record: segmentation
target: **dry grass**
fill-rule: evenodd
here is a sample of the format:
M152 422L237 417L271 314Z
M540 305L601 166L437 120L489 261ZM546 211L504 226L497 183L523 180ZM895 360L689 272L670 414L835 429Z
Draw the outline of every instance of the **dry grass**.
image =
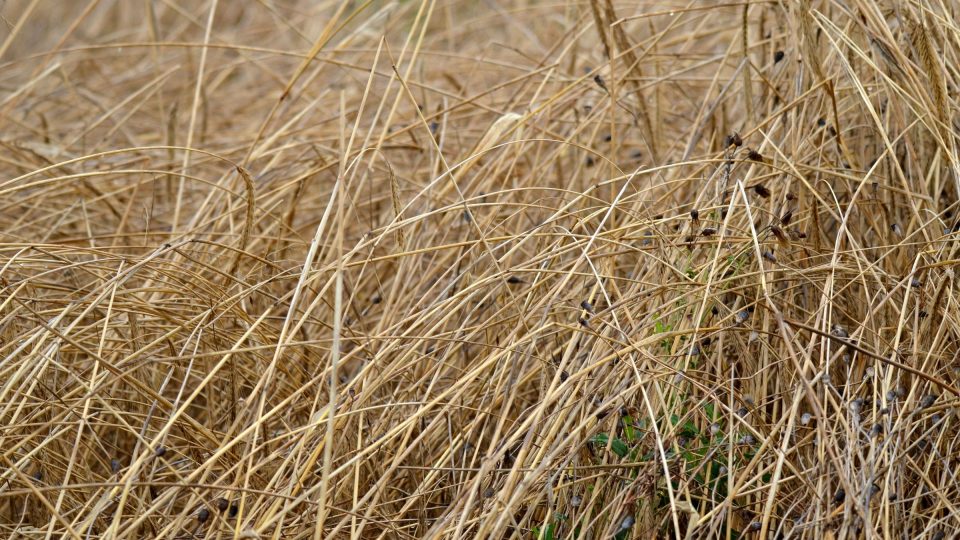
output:
M949 537L960 531L957 279L960 163L957 150L960 18L955 2L898 0L702 2L635 0L569 2L385 0L312 2L289 0L8 0L0 13L0 171L0 536L30 538L692 538Z

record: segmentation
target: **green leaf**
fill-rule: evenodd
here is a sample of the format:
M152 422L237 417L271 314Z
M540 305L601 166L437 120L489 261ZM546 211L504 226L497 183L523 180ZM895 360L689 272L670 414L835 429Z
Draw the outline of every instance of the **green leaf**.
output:
M535 537L539 540L554 540L555 536L555 524L548 524L546 528L542 532L538 527L534 527L532 531Z
M620 457L625 457L629 451L627 444L618 438L614 438L609 448ZM609 440L607 433L601 433L593 436L590 440L590 442L597 445L606 447Z
M636 441L638 438L636 431L633 426L634 420L630 415L626 415L621 418L623 424L624 434L628 441Z

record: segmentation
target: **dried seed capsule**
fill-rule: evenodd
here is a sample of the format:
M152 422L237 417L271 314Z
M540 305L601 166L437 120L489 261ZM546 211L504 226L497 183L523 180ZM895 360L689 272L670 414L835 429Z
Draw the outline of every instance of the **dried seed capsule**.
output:
M210 514L208 509L206 508L201 508L198 513L197 516L197 520L201 523L205 523L208 519Z
M756 184L753 188L756 194L763 198L768 198L772 194L766 187L761 184Z
M760 162L760 163L764 162L763 155L758 152L752 149L748 150L748 157L751 161Z
M774 63L778 63L783 60L783 59L785 55L784 51L780 50L779 50L775 52L774 57Z
M783 247L789 247L789 239L780 227L774 225L770 227L770 229L779 244Z
M780 221L782 225L787 226L791 222L793 215L793 210L791 209L792 210L788 210L781 216Z

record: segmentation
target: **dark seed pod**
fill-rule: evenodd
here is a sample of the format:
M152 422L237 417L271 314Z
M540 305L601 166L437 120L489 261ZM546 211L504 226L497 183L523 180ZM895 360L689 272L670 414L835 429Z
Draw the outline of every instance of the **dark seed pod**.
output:
M166 454L167 450L165 446L160 446L156 448L155 452L155 456L158 457L162 457Z
M845 491L843 488L839 488L841 489L838 489L834 496L834 502L838 504L841 503L845 500Z
M603 79L600 74L596 74L593 79L596 84L601 88L605 90L607 89L607 87Z
M206 508L201 508L198 513L197 515L197 519L199 523L204 523L208 520L210 513L208 509Z
M919 279L915 277L911 279L911 287L917 288L921 287L922 283Z
M221 497L217 501L217 509L221 512L227 510L229 506L229 501L228 503L227 499Z
M753 188L756 194L763 198L769 198L771 193L766 187L761 184L756 184Z
M560 374L560 380L561 382L565 382L569 377L569 376L568 372L564 371L563 370Z
M775 255L772 251L766 250L765 250L762 255L764 256L762 257L772 263L778 263L777 259Z
M232 503L229 508L228 517L232 518L236 517L239 511L239 505L236 503Z
M764 159L762 155L758 152L752 149L748 150L748 158L752 161L763 163Z
M584 300L580 303L580 307L586 311L591 314L594 314L594 308L592 304L588 301Z
M712 236L717 233L717 229L712 227L706 227L702 229L701 234L706 237Z
M586 319L582 318L578 318L578 323L582 326L586 328L589 328L589 323Z
M789 239L780 227L776 226L771 226L770 230L773 234L781 247L789 247Z
M936 402L937 396L932 394L928 394L922 398L920 404L922 408L927 408L931 406Z
M822 127L826 125L826 121L825 118L821 117L817 120L817 125L820 127Z
M523 283L523 280L522 280L518 277L510 275L506 280L508 284L518 284Z
M778 63L783 60L783 59L785 55L784 51L780 50L779 50L775 52L774 57L774 63Z
M791 222L793 215L793 210L791 209L792 210L788 210L781 216L780 221L783 226L787 226Z

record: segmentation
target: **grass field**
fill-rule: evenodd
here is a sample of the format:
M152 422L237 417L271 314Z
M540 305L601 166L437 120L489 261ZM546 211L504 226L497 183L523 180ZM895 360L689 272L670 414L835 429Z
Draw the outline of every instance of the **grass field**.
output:
M960 241L960 7L952 0L6 0L0 10L0 538L474 539L955 538L960 532L960 297L956 274Z

